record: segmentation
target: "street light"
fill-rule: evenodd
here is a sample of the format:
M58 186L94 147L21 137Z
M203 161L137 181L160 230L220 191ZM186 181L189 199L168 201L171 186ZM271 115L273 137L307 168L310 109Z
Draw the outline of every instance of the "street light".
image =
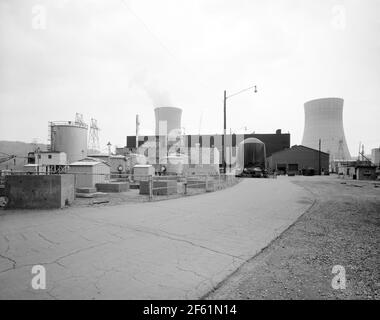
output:
M257 86L255 85L250 87L249 87L233 94L227 96L226 90L224 90L224 126L223 137L222 156L222 161L224 172L225 174L226 172L226 163L225 159L226 151L225 149L226 145L226 105L227 99L240 94L244 92L249 90L254 89L254 93L257 93Z

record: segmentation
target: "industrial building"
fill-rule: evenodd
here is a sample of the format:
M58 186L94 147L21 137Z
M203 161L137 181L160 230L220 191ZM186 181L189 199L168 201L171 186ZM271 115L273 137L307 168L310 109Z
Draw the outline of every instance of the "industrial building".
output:
M282 133L281 130L277 130L276 133L270 134L226 134L226 162L228 163L232 162L236 159L238 146L241 142L249 138L254 138L258 139L264 143L266 147L267 157L274 153L290 147L290 133ZM177 142L182 143L181 151L189 150L188 149L197 147L198 143L200 148L217 148L219 155L219 163L222 163L222 158L223 134L216 134L214 135L185 135L181 137L182 141L177 140ZM126 140L127 143L125 148L120 148L117 152L123 153L132 152L136 152L136 136L127 136ZM152 146L160 144L160 136L140 136L138 141L140 147L147 143L152 145ZM168 150L170 150L170 145L168 144ZM159 160L157 156L157 164Z
M24 167L24 171L31 172L36 172L49 174L52 173L61 173L66 171L68 162L67 161L67 156L65 152L53 151L40 151L36 152L28 152L27 163Z
M123 155L114 155L94 154L89 154L87 158L97 159L102 161L106 163L110 166L111 173L124 173L128 172L128 171L131 166L131 160L130 158Z
M329 154L330 154L330 161L343 160L350 160L351 156L347 144L344 131L343 120L343 108L344 100L340 98L323 98L309 101L304 104L305 118L304 135L303 133L302 145L314 149L319 149L319 141L321 141L321 150Z
M379 175L378 167L374 165L371 161L367 160L350 160L352 161L339 162L338 167L338 175L344 178L348 178L356 180L376 180Z
M296 145L291 148L276 152L267 158L267 166L269 171L273 171L275 170L281 173L288 174L307 174L306 171L309 171L311 175L314 171L315 174L319 173L319 162L321 171L322 172L329 172L329 161L330 157L329 154L324 152L300 145Z
M115 153L126 156L132 153L136 153L144 155L149 163L157 166L168 163L169 158L171 163L174 158L175 168L169 167L175 171L178 171L182 164L186 164L186 170L193 172L215 172L215 165L217 169L223 163L223 145L225 145L226 151L225 159L228 169L235 167L238 154L238 147L244 140L252 138L258 139L264 143L268 157L273 153L290 147L290 133L283 134L280 129L272 134L227 134L225 144L223 134L185 135L182 134L181 120L182 109L173 107L160 107L155 109L155 135L151 136L136 135L126 137L126 147L117 149ZM139 133L138 126L140 121L136 120L136 133Z
M372 161L372 162L375 166L380 167L380 148L376 148L372 149L371 157Z
M357 180L376 180L377 178L377 174L376 167L371 165L366 165L368 166L362 165L364 166L357 166L355 169L355 175Z
M70 164L70 167L68 171L69 174L73 174L75 177L75 188L94 188L97 183L104 183L110 181L110 166L106 163L101 161L87 160L79 161Z

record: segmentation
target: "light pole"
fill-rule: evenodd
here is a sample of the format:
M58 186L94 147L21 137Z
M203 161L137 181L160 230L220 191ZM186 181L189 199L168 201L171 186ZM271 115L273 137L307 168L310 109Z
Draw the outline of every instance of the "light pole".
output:
M252 89L254 89L254 93L257 93L257 86L255 85L250 87L249 87L233 94L227 96L226 90L224 90L224 127L223 134L222 153L222 162L224 173L226 173L226 163L225 159L226 153L226 105L227 99L249 90Z

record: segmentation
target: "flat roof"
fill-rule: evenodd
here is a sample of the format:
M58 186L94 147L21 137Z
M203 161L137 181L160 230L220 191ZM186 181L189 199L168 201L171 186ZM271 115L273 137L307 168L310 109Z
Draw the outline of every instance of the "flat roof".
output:
M37 153L37 154L40 153L40 154L42 153L46 154L45 153L47 154L50 153L54 154L55 153L64 153L66 152L56 151L40 151L38 152L32 152L36 154Z
M107 165L106 163L97 161L79 161L69 164L69 166L94 166L99 164L103 164Z

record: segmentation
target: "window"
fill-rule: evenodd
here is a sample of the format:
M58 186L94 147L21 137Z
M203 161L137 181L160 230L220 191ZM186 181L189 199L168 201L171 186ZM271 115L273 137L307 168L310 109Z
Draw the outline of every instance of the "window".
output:
M213 148L214 146L214 138L212 135L210 138L210 147Z
M52 159L52 155L48 155L48 159Z

